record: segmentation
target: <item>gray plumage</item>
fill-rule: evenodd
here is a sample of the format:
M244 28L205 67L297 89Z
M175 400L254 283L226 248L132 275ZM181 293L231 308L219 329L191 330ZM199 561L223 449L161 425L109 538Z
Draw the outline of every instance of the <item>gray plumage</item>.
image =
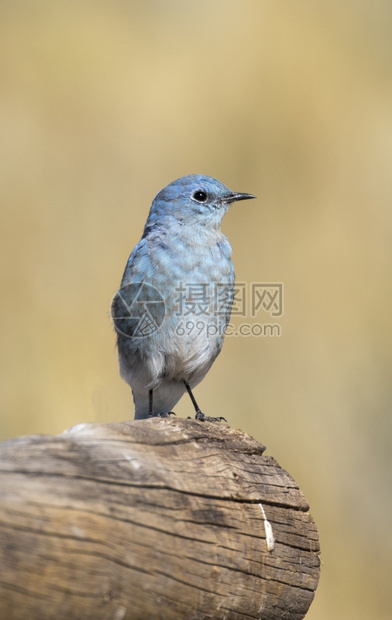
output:
M121 375L132 388L135 405L135 418L145 418L151 415L167 415L187 389L192 389L203 379L222 348L225 328L229 322L234 288L234 270L231 258L231 245L220 230L221 220L232 202L255 197L249 194L233 192L216 179L200 175L190 175L175 181L159 192L152 204L142 238L129 257L119 290L113 300L112 315L116 330ZM204 418L191 395L197 412Z

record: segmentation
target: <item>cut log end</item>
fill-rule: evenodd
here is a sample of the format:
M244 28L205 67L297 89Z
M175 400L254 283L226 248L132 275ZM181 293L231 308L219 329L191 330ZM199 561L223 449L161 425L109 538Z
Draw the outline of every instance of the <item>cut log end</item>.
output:
M264 447L245 433L219 424L191 420L154 418L119 424L81 424L58 436L31 436L3 442L0 454L1 481L0 488L0 560L3 568L0 589L0 617L11 619L108 619L259 618L266 620L303 618L311 604L318 581L320 568L318 534L305 498L292 478L272 457L264 456Z

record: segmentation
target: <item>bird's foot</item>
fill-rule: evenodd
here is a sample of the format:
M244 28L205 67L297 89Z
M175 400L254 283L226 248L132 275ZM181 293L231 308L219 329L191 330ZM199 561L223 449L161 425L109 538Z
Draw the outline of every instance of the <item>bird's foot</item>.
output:
M155 417L165 418L169 418L171 415L176 416L175 412L169 411L171 412L162 412L158 413L150 414L149 415L150 418Z
M221 416L215 417L207 416L203 413L201 411L197 411L195 417L196 420L202 421L219 422L223 420L227 423L227 419Z

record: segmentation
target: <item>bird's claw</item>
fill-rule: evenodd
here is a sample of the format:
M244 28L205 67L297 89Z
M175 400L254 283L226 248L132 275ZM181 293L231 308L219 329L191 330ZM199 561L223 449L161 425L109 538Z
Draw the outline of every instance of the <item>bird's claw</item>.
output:
M199 421L219 422L224 421L227 423L227 419L222 416L215 417L207 416L203 413L201 411L197 411L199 412L196 412L195 419Z
M165 418L169 418L171 415L176 416L175 412L171 411L169 412L165 412L150 414L149 415L150 418L155 417Z

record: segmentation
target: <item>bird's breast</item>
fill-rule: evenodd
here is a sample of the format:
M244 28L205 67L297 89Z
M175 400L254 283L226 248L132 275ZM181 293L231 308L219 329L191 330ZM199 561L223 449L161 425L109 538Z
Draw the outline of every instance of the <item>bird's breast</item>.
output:
M161 231L159 235L154 233L146 236L129 260L122 284L124 295L128 290L133 294L132 283L143 282L143 290L136 299L126 299L132 316L140 319L140 324L154 327L144 337L131 338L125 347L133 351L152 364L151 377L192 377L196 372L205 373L222 347L225 329L230 317L234 286L234 271L231 259L231 246L222 233L217 232L213 234L199 231L192 235L170 234L170 231ZM150 297L155 290L156 301ZM148 284L148 298L145 289ZM138 322L136 332L140 333Z
M171 235L167 233L164 237L160 237L159 243L152 239L149 245L149 253L156 276L167 281L181 281L185 278L190 281L218 281L222 278L226 279L231 277L233 270L231 259L231 247L226 237L218 231L208 232L195 230L193 234L183 234Z

